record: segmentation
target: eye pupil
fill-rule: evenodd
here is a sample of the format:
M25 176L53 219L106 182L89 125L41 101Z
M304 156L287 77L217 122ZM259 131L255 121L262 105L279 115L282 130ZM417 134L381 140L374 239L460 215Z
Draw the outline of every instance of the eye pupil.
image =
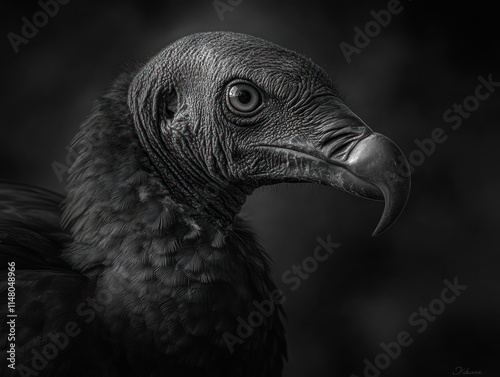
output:
M238 98L240 102L244 104L248 104L251 100L252 95L247 91L245 90L243 90L238 93Z
M229 86L227 97L227 101L229 109L239 115L242 115L251 113L259 107L261 103L261 98L260 93L253 85L245 83L237 83Z

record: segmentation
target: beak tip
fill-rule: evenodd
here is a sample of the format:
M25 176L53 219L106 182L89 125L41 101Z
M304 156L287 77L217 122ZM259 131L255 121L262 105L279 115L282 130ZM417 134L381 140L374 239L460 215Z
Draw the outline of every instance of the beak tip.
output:
M409 197L411 185L411 181L410 177L406 177L403 181L402 179L399 184L393 187L384 186L380 187L383 193L385 201L384 210L381 218L376 228L372 234L373 237L379 236L390 228L400 216L406 206Z
M384 233L393 225L395 221L390 223L391 224L383 224L381 220L374 231L373 230L372 237L377 237Z

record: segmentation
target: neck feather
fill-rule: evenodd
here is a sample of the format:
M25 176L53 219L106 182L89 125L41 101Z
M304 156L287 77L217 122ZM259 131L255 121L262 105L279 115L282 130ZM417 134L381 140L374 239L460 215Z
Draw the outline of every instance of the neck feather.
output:
M199 232L204 225L212 228L217 237L221 237L232 229L236 216L249 193L210 179L207 174L188 163L181 165L167 150L160 162L157 155L152 153L150 145L142 143L127 105L127 93L132 76L127 75L118 79L107 95L101 98L89 119L83 124L79 133L72 143L72 153L77 156L71 169L68 185L68 194L63 207L63 226L72 232L76 242L74 248L94 246L107 246L108 252L113 246L113 237L101 238L103 232L115 234L122 232L152 232L159 235L165 234ZM73 260L74 268L85 270L104 264L104 256L73 249L69 258Z

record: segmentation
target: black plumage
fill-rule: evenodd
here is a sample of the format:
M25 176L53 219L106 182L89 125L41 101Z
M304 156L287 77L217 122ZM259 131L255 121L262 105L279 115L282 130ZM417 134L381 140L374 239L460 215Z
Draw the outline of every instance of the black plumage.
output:
M268 257L244 222L236 215L248 194L258 186L282 182L310 181L333 185L362 196L387 200L380 231L390 225L401 211L409 190L409 180L399 174L395 162L402 153L388 139L374 133L342 104L330 79L320 68L298 54L253 37L230 33L204 33L185 38L171 45L138 70L119 77L84 124L71 146L77 158L71 169L67 197L30 187L7 183L0 184L0 257L2 270L10 261L16 264L16 369L21 376L280 376L287 350L282 322L283 312L271 275ZM256 310L256 302L270 304L270 312L248 331L252 334L233 342L241 322ZM0 363L4 376L13 376L15 371ZM8 344L2 323L1 347ZM6 279L2 279L1 291L7 290Z

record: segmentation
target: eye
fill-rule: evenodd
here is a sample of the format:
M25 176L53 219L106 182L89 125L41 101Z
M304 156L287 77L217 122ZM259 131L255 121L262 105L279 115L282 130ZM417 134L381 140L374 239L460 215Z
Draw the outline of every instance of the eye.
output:
M253 86L249 84L245 83L231 84L227 93L227 101L230 109L237 114L241 113L246 114L251 113L259 107L261 103L261 96L258 90Z

